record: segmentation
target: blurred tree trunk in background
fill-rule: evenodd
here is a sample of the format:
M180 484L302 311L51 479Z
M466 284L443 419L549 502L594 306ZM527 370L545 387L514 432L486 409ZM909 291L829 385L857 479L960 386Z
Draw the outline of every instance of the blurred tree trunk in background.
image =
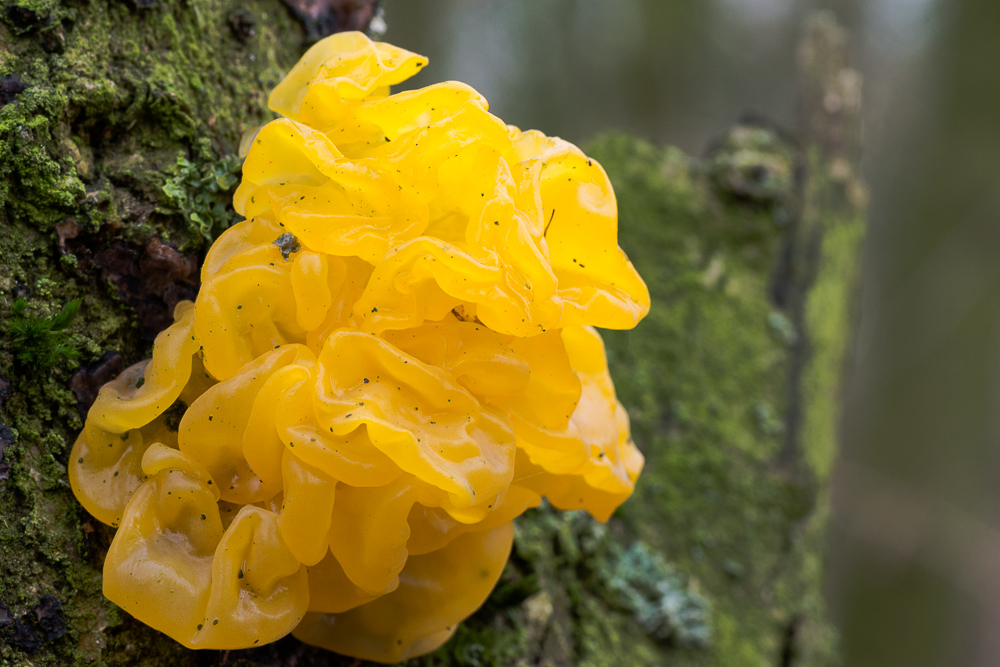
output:
M441 651L415 662L426 665L837 665L836 635L827 618L823 596L829 482L845 356L851 339L851 309L866 197L857 175L860 78L846 63L846 35L827 14L810 22L802 51L802 128L791 133L759 119L725 130L704 159L621 135L598 138L586 148L608 169L619 199L621 244L650 285L654 310L635 331L605 333L611 369L648 464L634 496L606 526L580 514L537 509L519 519L513 556L494 594ZM113 532L86 515L70 493L64 464L98 386L149 353L152 337L166 325L174 303L197 294L200 261L212 240L236 218L229 203L241 170L236 148L243 132L267 121L266 95L315 37L337 28L363 28L375 15L372 1L242 0L1 0L0 5L0 496L0 661L5 665L356 665L288 638L257 650L192 652L125 615L101 596L101 565ZM78 317L58 317L63 303L82 299ZM676 10L660 8L647 21L668 21Z
M832 538L838 613L843 622L845 663L858 667L1000 665L1000 534L997 517L1000 483L1000 115L1000 39L1000 3L983 0L959 0L943 4L932 47L921 66L913 69L908 94L895 102L894 117L915 120L895 129L883 142L893 148L874 169L873 231L856 375L849 405L844 457L838 472L836 530Z

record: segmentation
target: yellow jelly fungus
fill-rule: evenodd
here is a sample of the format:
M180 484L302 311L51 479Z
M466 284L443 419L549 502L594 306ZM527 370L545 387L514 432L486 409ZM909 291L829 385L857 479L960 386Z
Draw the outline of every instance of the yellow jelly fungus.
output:
M617 243L617 206L608 177L597 163L565 141L510 127L489 113L485 98L464 84L448 82L390 96L388 88L421 70L427 59L355 33L342 33L316 43L271 94L270 107L284 116L245 139L246 159L234 206L245 218L220 236L206 255L198 300L177 305L174 323L156 338L151 360L132 366L103 388L73 449L68 476L77 498L98 520L118 527L105 562L104 594L132 615L191 648L231 649L258 646L292 632L303 641L351 656L389 663L433 651L485 600L503 570L513 539L512 520L545 498L558 509L583 509L604 522L632 492L644 459L630 439L627 414L616 399L597 327L630 328L649 311L649 292Z
M498 579L509 555L513 539L513 525L509 522L489 530L473 532L460 537L435 552L410 558L400 574L398 588L376 599L339 614L309 612L293 634L305 642L355 657L387 663L394 663L432 651L449 639L460 622L470 615L483 603Z
M149 478L133 494L107 556L104 572L104 594L130 613L191 648L232 649L273 641L288 633L306 613L309 597L305 567L296 560L280 537L277 514L250 505L243 507L225 531L220 516L217 493L205 468L181 452L154 443L143 458L143 470Z

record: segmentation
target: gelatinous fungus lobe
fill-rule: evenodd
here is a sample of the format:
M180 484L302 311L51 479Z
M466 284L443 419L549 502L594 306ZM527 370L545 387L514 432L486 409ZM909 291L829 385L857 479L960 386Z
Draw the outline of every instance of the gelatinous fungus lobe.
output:
M644 460L630 439L628 417L616 398L597 327L630 328L649 311L649 291L617 244L617 206L609 180L599 165L568 142L506 125L490 113L485 98L464 84L449 82L393 95L388 88L420 71L427 59L357 33L342 33L317 42L274 90L268 104L283 117L244 138L245 164L233 206L247 218L219 236L205 258L197 300L177 304L174 323L156 338L151 359L131 366L102 388L74 447L69 478L79 500L96 518L118 528L104 565L104 594L133 616L191 648L233 649L259 645L292 633L303 641L354 657L390 663L433 651L486 599L508 559L516 517L545 498L558 509L583 509L604 522L631 492Z

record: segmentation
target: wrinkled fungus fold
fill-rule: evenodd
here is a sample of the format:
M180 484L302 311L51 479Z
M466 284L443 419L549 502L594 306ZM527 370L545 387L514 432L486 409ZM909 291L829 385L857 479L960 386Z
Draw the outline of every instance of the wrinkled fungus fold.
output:
M104 566L104 595L136 618L191 648L233 649L258 646L292 633L302 641L358 658L390 663L436 650L483 603L503 571L513 540L513 520L545 499L559 509L583 509L604 522L632 492L644 459L630 438L628 416L615 395L601 338L594 327L630 329L649 311L649 291L617 243L617 202L602 167L567 141L507 125L491 113L484 97L464 83L446 82L392 95L389 88L423 69L426 58L355 33L341 33L317 42L274 90L268 104L283 117L244 137L243 179L233 199L242 220L219 235L204 260L198 298L176 306L174 323L155 339L151 358L131 366L102 389L73 448L68 474L75 496L96 519L117 527Z

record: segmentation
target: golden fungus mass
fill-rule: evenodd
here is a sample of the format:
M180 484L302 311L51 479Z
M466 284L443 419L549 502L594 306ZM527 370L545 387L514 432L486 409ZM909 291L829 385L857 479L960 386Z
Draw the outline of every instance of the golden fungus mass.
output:
M488 112L486 99L465 84L448 82L390 96L388 88L419 72L425 58L355 33L342 33L315 44L270 95L269 106L282 115L245 141L246 158L234 208L247 219L223 232L205 257L198 301L178 304L174 324L157 336L151 360L134 365L102 389L71 455L70 480L80 502L99 520L118 527L104 567L104 594L133 616L191 648L235 649L269 643L290 632L305 642L356 657L391 663L440 647L484 600L498 579L511 549L514 518L546 497L555 508L587 510L602 522L629 496L644 460L629 438L628 417L614 395L601 339L592 327L631 328L649 311L649 292L617 243L616 201L603 168L566 141L506 125Z

